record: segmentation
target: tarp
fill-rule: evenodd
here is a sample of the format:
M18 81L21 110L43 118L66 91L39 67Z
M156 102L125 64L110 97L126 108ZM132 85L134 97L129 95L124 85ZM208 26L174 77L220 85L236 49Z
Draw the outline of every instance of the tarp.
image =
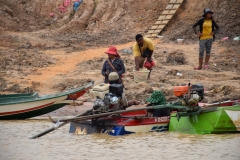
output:
M71 2L71 0L64 0L63 5L65 7L70 6Z

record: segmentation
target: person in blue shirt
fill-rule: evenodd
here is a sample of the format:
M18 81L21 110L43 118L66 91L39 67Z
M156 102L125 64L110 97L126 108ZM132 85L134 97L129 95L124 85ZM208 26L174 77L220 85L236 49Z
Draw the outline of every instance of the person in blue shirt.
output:
M79 8L80 4L84 1L82 0L78 0L74 2L73 6L73 10L75 13L78 8Z

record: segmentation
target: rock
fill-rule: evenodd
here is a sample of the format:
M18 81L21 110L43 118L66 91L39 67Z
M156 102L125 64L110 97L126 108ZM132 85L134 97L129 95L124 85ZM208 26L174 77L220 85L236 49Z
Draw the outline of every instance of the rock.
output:
M83 101L75 101L69 104L72 106L80 106L84 104Z
M153 88L151 87L146 87L145 90L146 93L153 93Z
M12 18L13 16L13 12L9 7L5 6L4 5L3 11L4 11L10 15L11 15Z

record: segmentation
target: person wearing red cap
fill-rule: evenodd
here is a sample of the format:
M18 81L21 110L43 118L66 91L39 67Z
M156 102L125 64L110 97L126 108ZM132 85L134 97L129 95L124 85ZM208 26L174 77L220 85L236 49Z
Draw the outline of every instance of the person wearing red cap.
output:
M123 62L121 58L120 59L120 55L117 52L117 48L114 46L112 46L104 53L108 54L108 58L104 63L102 69L102 75L105 77L104 82L105 83L109 83L108 77L109 73L113 72L117 72L119 76L119 77L123 77L122 76L125 72L125 67Z

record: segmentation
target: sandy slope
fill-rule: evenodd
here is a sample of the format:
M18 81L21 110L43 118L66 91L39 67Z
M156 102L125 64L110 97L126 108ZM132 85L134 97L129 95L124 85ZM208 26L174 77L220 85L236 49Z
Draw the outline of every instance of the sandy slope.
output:
M131 52L135 34L140 33L144 34L155 21L166 6L168 1L152 0L141 1L141 0L118 1L112 0L85 1L78 10L75 15L71 15L72 11L71 6L67 7L67 12L61 13L55 9L62 4L62 0L48 1L37 0L33 1L19 0L18 1L12 0L6 1L0 0L0 72L0 93L17 92L26 92L29 86L33 91L38 91L42 94L55 93L71 87L75 87L83 85L90 80L94 80L96 84L102 82L103 78L100 72L103 63L106 58L105 52L110 45L116 45L125 63L127 70L124 81L127 88L126 94L129 99L135 98L139 100L143 100L151 94L151 88L163 91L168 100L172 100L176 99L172 92L173 86L191 83L202 83L207 91L204 101L213 101L227 99L238 99L240 95L240 57L239 42L232 41L232 38L239 34L239 0L224 1L216 0L210 2L206 0L186 1L161 34L165 37L163 40L155 40L155 45L154 57L156 65L152 73L151 80L141 83L137 83L133 82L133 69L134 63L132 53L125 53L125 49ZM197 65L198 53L197 37L192 33L191 26L197 19L201 17L202 9L207 6L214 10L214 15L221 28L213 47L209 70L194 71L193 67ZM184 44L176 44L176 38L185 38ZM222 42L219 39L225 36L229 36L229 40ZM49 12L55 12L55 17L49 17ZM177 72L183 73L183 76L176 76ZM232 12L228 12L230 6Z

